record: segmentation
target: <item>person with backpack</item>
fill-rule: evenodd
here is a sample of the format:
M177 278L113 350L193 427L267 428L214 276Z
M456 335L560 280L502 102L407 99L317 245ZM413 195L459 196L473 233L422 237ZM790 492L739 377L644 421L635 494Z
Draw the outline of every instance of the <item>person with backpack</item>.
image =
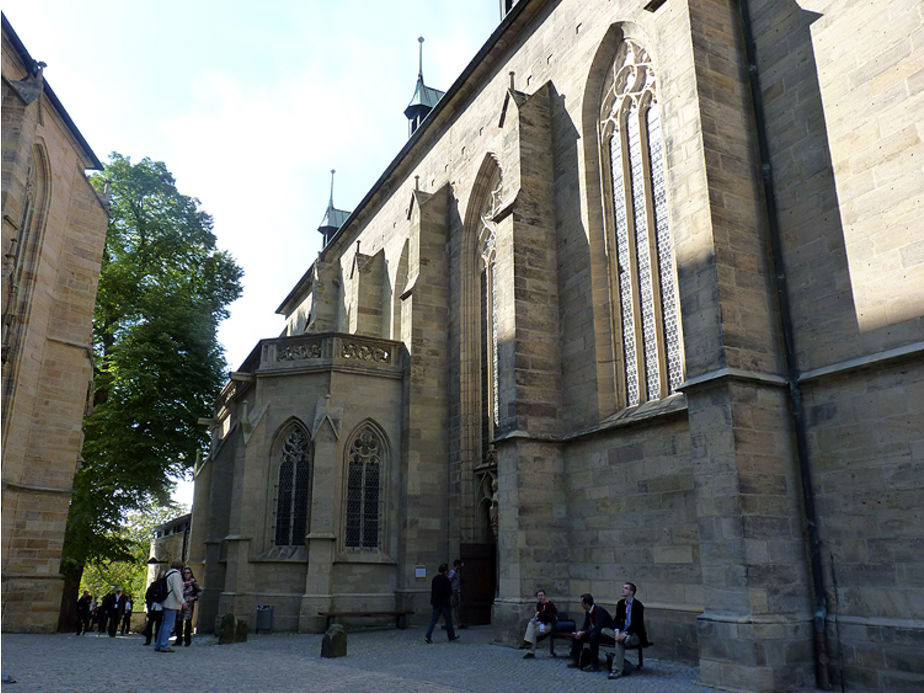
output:
M175 652L169 645L169 640L174 627L178 610L185 606L185 601L183 597L183 580L180 572L184 563L180 560L174 560L165 576L167 587L167 595L160 603L163 608L163 619L155 643L155 652Z
M152 638L156 640L162 620L163 614L163 610L161 605L156 599L156 597L165 598L167 587L164 579L165 571L160 568L155 579L148 587L145 594L145 605L147 613L147 618L145 626L142 632L145 638L144 646L150 646ZM164 594L160 596L161 588Z

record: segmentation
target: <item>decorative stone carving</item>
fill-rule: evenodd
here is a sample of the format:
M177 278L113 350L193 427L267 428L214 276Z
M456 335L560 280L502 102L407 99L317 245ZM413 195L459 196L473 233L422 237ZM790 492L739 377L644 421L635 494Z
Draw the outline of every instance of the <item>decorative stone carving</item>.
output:
M277 361L288 361L308 359L316 359L321 357L321 346L320 342L313 342L291 345L282 346L277 352Z
M492 494L489 514L491 527L495 542L498 538L499 522L499 509L498 486L497 478L492 481Z
M357 359L369 361L387 362L390 361L390 351L382 346L373 346L349 342L345 342L342 347L342 357L348 359Z
M329 424L335 439L339 439L343 409L342 405L332 404L330 392L322 398L319 398L315 405L315 413L312 428L312 435L316 440L322 425L326 420Z

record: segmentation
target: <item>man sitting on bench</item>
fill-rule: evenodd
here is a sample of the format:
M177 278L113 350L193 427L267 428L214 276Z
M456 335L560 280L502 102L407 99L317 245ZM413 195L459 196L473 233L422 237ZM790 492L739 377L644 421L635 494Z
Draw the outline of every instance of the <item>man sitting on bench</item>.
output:
M622 674L624 665L626 648L644 647L649 645L644 622L644 606L640 600L634 599L637 589L635 584L631 582L625 582L622 588L622 599L617 603L615 625L615 632L607 632L615 641L615 653L612 669L608 676L609 680L619 678Z
M536 643L539 637L550 634L557 620L557 610L554 604L546 598L545 591L541 589L536 592L537 603L535 616L529 621L523 641L529 645L529 651L524 655L524 659L535 658Z
M589 645L590 662L587 670L594 671L599 671L599 653L600 639L603 629L612 629L614 624L611 616L603 607L594 604L594 597L589 593L581 595L581 605L586 613L582 629L573 634L573 641L571 651L572 662L568 664L569 667L580 668L583 646L586 641Z

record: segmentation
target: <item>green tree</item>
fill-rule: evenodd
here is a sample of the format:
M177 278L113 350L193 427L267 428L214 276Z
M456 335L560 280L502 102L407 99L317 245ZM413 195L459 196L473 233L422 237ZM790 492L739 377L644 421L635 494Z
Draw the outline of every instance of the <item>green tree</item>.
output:
M61 567L65 580L62 620L70 621L65 612L75 599L86 562L131 560L132 547L123 522L124 513L167 505L174 478L184 475L207 444L207 432L197 424L197 418L208 414L224 380L225 361L216 334L219 322L227 316L227 306L240 295L242 271L229 254L216 248L212 218L199 208L199 200L180 194L165 164L146 158L133 165L129 158L113 153L103 173L92 180L98 190L109 195L111 212L94 315L93 344L95 354L93 411L84 421L83 461L75 476Z
M128 560L114 560L91 557L85 565L78 591L89 590L91 594L98 597L122 587L125 593L132 597L134 610L141 610L148 577L148 561L155 528L189 512L189 508L183 505L172 504L147 511L132 511L127 514L121 526L122 536L127 542L132 557Z

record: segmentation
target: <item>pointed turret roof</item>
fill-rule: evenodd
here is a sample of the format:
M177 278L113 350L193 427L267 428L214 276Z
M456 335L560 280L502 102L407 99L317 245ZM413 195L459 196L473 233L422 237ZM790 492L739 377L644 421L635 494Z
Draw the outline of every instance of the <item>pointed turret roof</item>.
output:
M330 196L329 203L318 229L324 236L326 244L345 222L350 215L349 211L336 208L333 201L333 182L335 171L333 168L331 174Z
M405 116L411 121L411 134L426 116L436 105L445 92L425 85L422 70L422 47L424 39L421 35L418 39L419 45L419 70L414 93L410 102L404 111Z

